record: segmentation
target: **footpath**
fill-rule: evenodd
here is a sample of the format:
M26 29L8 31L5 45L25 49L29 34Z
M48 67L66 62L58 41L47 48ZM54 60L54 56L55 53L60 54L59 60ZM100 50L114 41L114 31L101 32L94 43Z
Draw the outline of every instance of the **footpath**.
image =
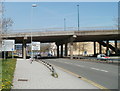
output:
M57 74L58 74L58 78L56 78L52 76L51 77L51 73L50 71L46 66L41 63L35 61L34 60L32 64L31 64L29 59L26 60L22 59L17 59L16 69L15 70L13 82L13 88L12 86L13 91L15 89L98 89L98 88L78 78L68 73L64 72L64 71L59 69L54 66L55 69Z

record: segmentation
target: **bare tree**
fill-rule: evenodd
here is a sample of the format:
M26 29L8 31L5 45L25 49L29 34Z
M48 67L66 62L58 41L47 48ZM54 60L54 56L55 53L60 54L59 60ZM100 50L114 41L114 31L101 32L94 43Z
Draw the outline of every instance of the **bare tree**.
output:
M48 52L51 45L49 44L42 44L40 49L42 49L39 51L44 52Z
M120 29L120 17L116 18L115 18L112 20L116 23L113 25L116 25L114 26Z
M4 17L4 14L5 10L3 4L3 2L0 2L0 34L4 34L8 32L7 31L13 24L13 22L11 18L8 18Z
M85 42L81 42L77 43L73 43L73 47L76 52L78 50L79 51L78 54L79 56L82 51L83 54L86 50L87 52L87 47L89 43Z
M3 32L1 33L7 33L8 29L13 25L13 22L11 18L3 18L2 23Z

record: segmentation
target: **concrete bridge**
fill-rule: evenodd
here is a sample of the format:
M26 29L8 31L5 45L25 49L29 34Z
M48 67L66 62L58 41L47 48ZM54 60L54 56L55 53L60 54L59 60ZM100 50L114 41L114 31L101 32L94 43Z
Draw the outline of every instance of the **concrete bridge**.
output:
M94 54L96 54L96 44L95 42L97 42L101 45L100 46L102 45L107 47L107 50L109 50L109 48L114 51L115 51L116 54L120 54L120 51L117 45L117 41L119 41L120 39L120 37L117 36L120 36L120 34L118 30L98 30L96 31L58 31L42 32L34 32L18 33L6 34L2 35L2 38L5 39L5 38L10 39L15 39L15 42L18 43L22 43L23 45L23 54L25 59L26 57L26 43L30 43L31 41L31 37L32 35L32 40L35 41L43 43L46 43L55 42L57 46L57 57L63 57L63 44L65 44L65 56L67 56L67 43L70 43L71 47L70 45L71 53L70 51L71 57L72 59L73 57L73 42L94 42L94 49ZM115 47L113 47L113 46L109 44L109 41L115 41ZM59 55L59 47L61 44L61 55ZM101 52L101 46L100 48L100 54ZM107 42L104 42L105 41Z

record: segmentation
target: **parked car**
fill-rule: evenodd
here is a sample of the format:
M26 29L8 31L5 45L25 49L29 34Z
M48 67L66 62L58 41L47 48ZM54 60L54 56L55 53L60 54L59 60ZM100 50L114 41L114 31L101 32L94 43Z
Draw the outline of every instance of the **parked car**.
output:
M111 58L109 57L104 54L99 54L98 56L97 54L97 59L100 60L107 60Z
M37 54L39 55L35 55L34 58L36 59L40 59L41 58L41 54Z

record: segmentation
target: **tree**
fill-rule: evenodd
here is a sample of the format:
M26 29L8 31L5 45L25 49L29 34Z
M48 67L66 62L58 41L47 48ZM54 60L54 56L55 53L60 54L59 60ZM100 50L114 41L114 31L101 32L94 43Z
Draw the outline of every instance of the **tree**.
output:
M7 31L13 24L13 22L11 18L8 18L4 17L4 14L5 10L3 4L3 2L0 2L0 34L4 34L8 32Z
M13 22L11 18L3 18L1 22L0 20L1 23L2 21L2 27L3 29L2 34L7 33L7 30L12 26Z

